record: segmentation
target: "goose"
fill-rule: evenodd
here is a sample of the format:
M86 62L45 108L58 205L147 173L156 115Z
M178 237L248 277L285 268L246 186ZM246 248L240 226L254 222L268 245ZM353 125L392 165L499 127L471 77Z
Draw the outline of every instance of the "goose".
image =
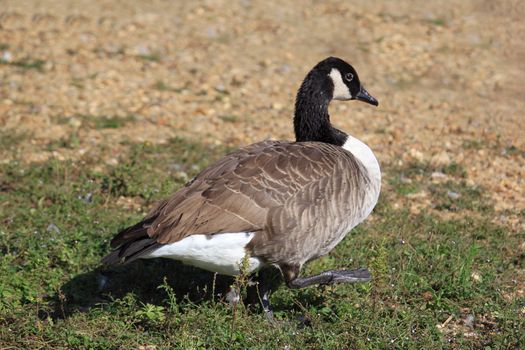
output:
M378 107L378 101L368 93L360 82L357 71L341 58L329 57L316 64L308 73L297 92L293 122L296 142L268 140L249 145L232 152L200 172L182 188L157 204L142 221L119 232L111 241L112 252L101 260L104 265L126 264L138 259L169 258L210 271L231 276L277 269L288 287L301 288L315 284L330 284L348 282L368 282L372 277L366 268L351 270L329 270L313 276L300 277L300 272L305 263L329 253L345 236L350 230L367 218L378 201L381 183L381 174L379 164L371 149L364 143L331 125L328 107L332 100L359 100ZM263 310L271 316L269 298L270 288L261 283L260 292Z

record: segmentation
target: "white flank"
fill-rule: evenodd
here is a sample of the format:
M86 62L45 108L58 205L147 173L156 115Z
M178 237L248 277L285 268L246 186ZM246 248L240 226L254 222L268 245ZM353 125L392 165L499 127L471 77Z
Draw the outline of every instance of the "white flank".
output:
M349 100L352 98L351 94L347 85L343 82L341 74L339 70L335 68L332 68L330 73L329 75L333 82L334 86L333 97L331 97L335 100Z
M362 220L364 220L371 212L377 203L381 186L381 173L378 161L371 149L366 144L348 134L348 138L342 148L350 152L360 161L367 171L371 182L366 195L366 201L367 203L362 214L363 215Z
M232 276L240 273L242 261L245 257L247 253L245 247L255 235L253 232L241 232L237 233L224 233L213 235L191 235L177 242L164 245L142 257L145 258L156 258L163 257L181 261L186 264L194 266L210 271ZM259 258L249 257L247 273L251 273L261 267L263 263Z

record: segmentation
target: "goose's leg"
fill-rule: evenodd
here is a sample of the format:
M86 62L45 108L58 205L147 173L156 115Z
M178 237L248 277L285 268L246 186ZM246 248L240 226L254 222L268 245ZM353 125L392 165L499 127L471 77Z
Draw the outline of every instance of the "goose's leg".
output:
M260 303L267 319L270 323L275 324L276 322L273 317L273 311L269 299L271 292L276 289L282 282L277 269L271 268L266 268L266 269L259 271L256 286L256 293L257 299Z
M263 310L267 319L271 324L275 323L275 320L273 316L273 310L270 304L269 299L270 291L268 290L262 294L261 299L261 304L263 308Z
M303 288L315 284L325 285L339 283L352 283L367 282L371 280L370 272L366 268L362 268L354 270L331 270L325 271L317 275L305 277L298 277L300 266L281 265L281 270L286 283L291 288Z

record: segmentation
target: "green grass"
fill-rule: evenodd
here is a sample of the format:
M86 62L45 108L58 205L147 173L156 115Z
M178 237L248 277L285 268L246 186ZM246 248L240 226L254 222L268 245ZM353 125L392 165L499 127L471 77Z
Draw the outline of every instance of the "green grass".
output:
M224 115L220 115L219 118L223 121L229 123L235 123L239 121L241 119L236 115L231 114L228 114Z
M525 347L524 297L509 297L518 285L524 286L523 274L525 256L520 245L525 239L525 233L511 231L492 222L494 211L482 189L468 186L460 165L441 170L450 177L446 183L434 184L428 179L432 170L428 165L416 163L402 167L384 166L388 188L383 193L372 220L353 230L331 254L306 266L304 274L320 272L325 269L369 266L375 279L369 284L341 285L293 290L281 287L272 296L276 317L282 323L277 327L269 325L257 306L238 304L235 310L219 296L235 281L171 261L161 259L139 262L105 271L99 269L99 259L109 251L109 240L119 229L140 219L153 203L183 185L183 172L189 177L225 153L227 149L176 139L163 146L131 145L119 165L100 172L93 171L96 159L71 162L49 161L43 164L23 165L13 161L0 167L0 348L97 349L131 349L153 344L158 349L443 349L519 349ZM453 190L462 194L454 204L455 219L442 219L436 213L452 210L443 205L416 215L403 204L407 194L421 190L429 191L433 203L448 203L447 191ZM136 203L140 210L120 205L123 198ZM410 188L398 189L398 185L408 185L401 178L410 179ZM297 322L297 318L307 319L306 326ZM466 321L470 314L475 318L472 324Z
M95 129L114 129L123 127L129 123L137 120L137 116L132 114L123 117L100 115L80 114L76 114L75 117L82 121L83 127ZM61 117L57 120L59 124L66 124L70 121L71 117Z
M18 67L24 70L36 70L40 72L42 71L45 63L47 63L43 60L39 59L24 58L19 60L13 61L6 61L2 59L0 59L0 64L10 65L16 67Z
M4 150L12 150L22 143L27 141L31 135L26 132L22 132L11 129L7 130L0 130L0 147Z
M135 57L137 57L143 60L147 61L156 62L160 62L161 60L161 56L159 53L155 52L147 54L140 54Z
M425 19L424 22L432 24L436 26L445 26L447 25L447 21L445 19L441 18L428 18L430 19Z

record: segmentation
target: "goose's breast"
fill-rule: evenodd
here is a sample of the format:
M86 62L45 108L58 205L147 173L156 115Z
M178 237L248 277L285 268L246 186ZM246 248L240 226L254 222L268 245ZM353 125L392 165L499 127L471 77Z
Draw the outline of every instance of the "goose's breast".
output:
M379 164L371 149L366 144L355 138L350 135L343 148L352 153L359 163L359 169L348 170L345 176L341 176L338 182L336 177L332 182L332 193L328 203L326 215L327 219L324 223L324 229L320 229L318 233L321 238L317 253L312 258L324 255L331 251L346 235L352 229L366 219L370 214L377 203L379 196L381 185L381 174Z
M349 195L343 210L333 210L333 220L328 222L318 252L315 257L326 255L355 227L362 222L369 216L376 204L378 199L380 187L380 179L378 180L371 180L366 187L367 188L360 200L355 196Z

